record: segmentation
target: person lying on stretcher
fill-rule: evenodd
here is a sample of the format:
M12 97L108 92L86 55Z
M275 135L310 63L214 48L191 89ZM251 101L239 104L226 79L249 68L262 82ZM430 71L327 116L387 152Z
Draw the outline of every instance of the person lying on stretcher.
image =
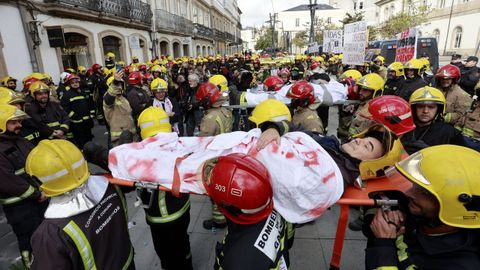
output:
M281 136L288 132L297 131L302 131L310 136L328 152L340 169L344 180L344 185L353 185L358 177L362 180L367 180L373 178L378 178L384 176L384 170L391 166L396 162L400 161L402 152L402 146L397 136L385 126L379 122L372 122L371 126L356 136L346 143L340 144L339 140L333 136L325 136L313 132L303 131L301 127L291 125L290 120L290 113L286 105L275 100L267 100L256 106L249 119L253 122L262 130L262 134L257 143L257 149L262 149L275 140L279 145ZM282 119L277 122L276 119Z

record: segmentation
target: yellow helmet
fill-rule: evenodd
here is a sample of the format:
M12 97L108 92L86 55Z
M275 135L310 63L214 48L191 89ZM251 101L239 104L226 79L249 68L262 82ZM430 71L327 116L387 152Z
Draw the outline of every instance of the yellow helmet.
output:
M0 104L5 104L14 105L20 103L25 103L24 96L22 93L17 92L13 91L8 88L4 87L0 87Z
M1 86L7 87L9 81L16 81L18 80L10 76L7 76L3 78L1 82Z
M403 160L395 164L395 169L388 173L389 176L398 173L430 192L438 200L440 208L439 215L439 219L446 224L455 227L474 229L480 228L480 181L478 181L480 174L480 153L469 148L453 145L438 145L423 149Z
M302 55L300 54L296 54L295 56L295 60L300 60L301 62L302 58Z
M168 116L164 110L160 108L151 106L153 107L146 108L139 116L138 121L138 125L141 130L141 138L145 139L149 137L152 137L161 132L172 132L172 128Z
M15 106L6 104L0 104L0 134L4 134L7 129L7 122L11 120L22 120L30 117L25 113L25 112L19 109Z
M341 52L339 55L338 53L338 58L339 60L343 60L343 55Z
M362 77L357 81L357 85L358 85L365 89L373 91L373 97L379 96L383 94L384 84L385 82L381 76L375 73L371 73ZM376 94L379 93L378 95Z
M374 124L362 132L354 136L354 138L374 137L379 140L382 144L384 149L384 154L379 158L371 160L365 160L361 161L359 166L360 176L361 179L364 180L382 177L385 175L385 171L388 167L392 166L397 162L401 160L402 153L403 151L403 147L400 141L388 128L381 124Z
M120 60L121 61L119 61L116 63L122 67L122 68L125 67L125 62Z
M226 78L222 75L215 75L211 77L208 82L212 83L220 88L220 91L223 92L228 91L228 82Z
M429 59L428 59L424 57L423 57L419 59L424 65L425 70L428 70L426 71L430 70L430 63Z
M40 73L34 72L36 73L32 73L27 77L29 78L33 78L38 80L42 80L47 78L46 77L45 74L41 73Z
M80 74L85 74L86 72L86 68L85 67L80 65L80 66L77 67L77 72Z
M374 60L373 61L373 62L380 61L382 66L384 63L385 58L383 56L379 55L377 56L376 56Z
M58 140L42 140L30 153L27 158L25 168L28 175L36 177L42 183L40 189L49 197L57 196L69 191L81 185L87 180L90 175L87 164L80 150L72 143L66 140Z
M392 62L387 68L388 71L395 71L397 77L404 76L404 65L400 62Z
M446 99L443 93L439 90L433 87L428 86L424 86L424 87L418 89L414 91L410 97L409 102L412 105L424 103L433 103L437 104L443 108L438 109L438 113L440 113L444 114L446 108L445 103L446 105Z
M156 72L161 72L161 70L160 65L155 65L151 67L150 72L153 72L151 73Z
M162 65L161 67L160 65L160 72L163 73L167 73L167 68L166 67Z
M316 56L315 55L314 60L321 63L324 62L324 58L320 56Z
M106 54L106 58L113 59L111 60L115 59L115 54L113 52L109 52Z
M425 64L423 60L417 59L411 59L411 60L405 63L404 65L404 69L412 69L416 70L417 75L422 76L423 73L425 69Z
M350 69L342 73L339 78L340 81L348 78L352 78L353 80L358 81L362 76L362 75L359 71L354 69Z
M158 78L157 78L153 80L150 85L150 90L151 88L152 93L156 92L160 90L164 90L166 91L168 87L167 82L165 80Z
M29 88L30 94L33 98L35 92L45 91L49 93L50 92L50 88L44 82L40 81L35 81L37 82L32 83Z
M291 121L291 115L289 110L287 106L282 102L278 100L274 99L268 99L263 101L256 106L252 112L251 117L250 115L249 120L253 122L258 126L266 122L272 122Z

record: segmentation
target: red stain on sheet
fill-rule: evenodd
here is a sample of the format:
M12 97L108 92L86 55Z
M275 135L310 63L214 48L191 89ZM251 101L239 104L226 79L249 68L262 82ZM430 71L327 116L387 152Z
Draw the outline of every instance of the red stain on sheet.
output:
M132 143L128 144L128 147L136 150L143 149L144 147L142 143L140 142L138 143Z
M258 154L258 149L257 151L256 147L252 147L248 152L247 154L255 158Z
M289 152L286 153L286 157L287 159L291 159L294 158L294 153L289 151Z
M117 158L115 153L111 153L110 155L109 153L108 161L109 165L117 166L118 162Z
M318 153L317 155L316 151L309 151L302 154L304 154L306 159L304 163L304 166L308 166L319 165L318 157Z
M325 183L326 183L330 180L335 177L335 172L332 172L330 173L323 178L322 182Z
M142 141L143 145L144 144L152 143L158 140L156 137L150 137Z
M295 140L295 144L298 144L303 145L302 140L301 142L301 138L298 138Z
M272 153L274 153L274 154L278 153L279 147L279 145L275 142L273 142L271 143L272 147Z
M196 174L194 173L185 173L183 176L183 181L191 181L196 180Z
M129 174L140 177L139 181L144 181L153 182L155 181L154 168L154 160L137 160L137 162L130 167L128 169ZM140 171L140 174L137 172Z
M315 208L308 211L308 215L312 217L318 217L322 215L327 209L327 208L321 206L316 208Z

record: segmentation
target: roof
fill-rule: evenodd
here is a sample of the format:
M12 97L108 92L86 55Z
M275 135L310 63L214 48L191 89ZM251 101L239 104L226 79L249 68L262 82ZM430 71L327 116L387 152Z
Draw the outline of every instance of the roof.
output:
M303 5L300 5L286 10L283 12L296 11L309 11L309 5L307 4ZM317 4L315 8L315 10L328 10L337 9L329 5L325 4Z

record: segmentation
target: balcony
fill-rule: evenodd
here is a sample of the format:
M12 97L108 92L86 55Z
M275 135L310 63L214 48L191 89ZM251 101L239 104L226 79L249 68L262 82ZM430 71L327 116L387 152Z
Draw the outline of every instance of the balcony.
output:
M232 42L230 43L235 42L235 37L234 35L227 32L225 32L225 37L226 41L230 42Z
M200 24L196 23L193 24L194 28L193 33L194 33L194 37L196 37L208 39L213 39L214 35L213 34L213 30L210 28Z
M150 5L139 0L102 0L98 1L92 0L44 0L46 9L51 13L61 16L66 16L70 18L83 19L94 21L99 21L110 24L120 25L124 25L136 28L149 28L152 23L152 13L150 7Z
M215 39L220 40L224 40L225 38L225 33L221 31L220 30L214 29L214 35Z
M176 15L168 12L164 10L156 9L156 24L157 30L169 32L173 33L178 34L178 33L190 36L193 34L193 30L194 28L193 23L189 20L181 16Z

